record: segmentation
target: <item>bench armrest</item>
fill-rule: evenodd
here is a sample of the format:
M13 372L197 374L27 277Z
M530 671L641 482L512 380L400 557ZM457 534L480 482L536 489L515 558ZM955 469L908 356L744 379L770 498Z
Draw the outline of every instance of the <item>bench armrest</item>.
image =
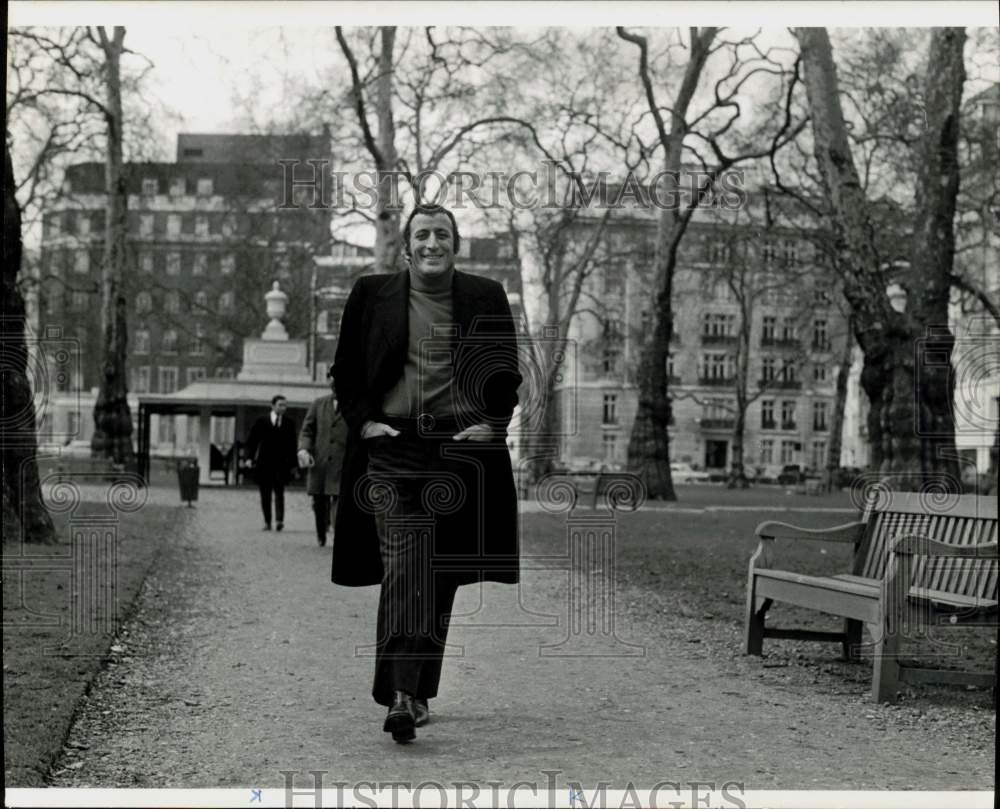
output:
M852 543L856 544L861 540L866 523L857 521L825 529L808 529L777 521L766 521L756 527L755 535L763 539L807 539L838 542Z
M899 536L893 540L892 553L907 555L921 555L939 557L973 558L986 559L999 559L998 543L994 542L975 545L954 545L938 541L924 535L912 533Z

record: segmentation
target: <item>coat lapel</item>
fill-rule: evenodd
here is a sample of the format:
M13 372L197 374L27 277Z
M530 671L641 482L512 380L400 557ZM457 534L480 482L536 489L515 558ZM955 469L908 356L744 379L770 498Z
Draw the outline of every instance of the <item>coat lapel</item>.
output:
M402 271L397 273L382 286L377 295L373 310L373 322L379 332L383 357L388 356L405 356L406 347L408 342L408 311L409 277L408 272ZM382 364L376 359L376 364Z

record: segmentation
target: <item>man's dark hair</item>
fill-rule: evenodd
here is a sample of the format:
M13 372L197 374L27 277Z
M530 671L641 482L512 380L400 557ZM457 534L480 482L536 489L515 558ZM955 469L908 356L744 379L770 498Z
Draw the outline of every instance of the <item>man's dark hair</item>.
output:
M287 397L279 394L272 397L271 402L271 406L275 405L278 401L283 400L287 401Z
M443 213L450 219L453 235L453 251L457 255L459 250L460 242L460 236L456 220L453 213L445 207L435 204L421 204L414 207L407 219L403 231L403 250L407 258L411 257L410 243L411 229L411 223L414 217L419 214L434 215Z

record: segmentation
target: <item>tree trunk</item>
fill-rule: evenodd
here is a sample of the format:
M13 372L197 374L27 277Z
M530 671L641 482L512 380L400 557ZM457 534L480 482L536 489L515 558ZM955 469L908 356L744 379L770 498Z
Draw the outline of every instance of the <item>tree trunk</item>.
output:
M830 443L828 452L824 485L827 491L832 491L836 485L837 473L840 467L840 457L842 452L843 428L846 409L847 392L854 345L851 320L849 315L847 325L844 347L838 365L834 409L831 420L830 429Z
M924 474L934 479L960 481L953 409L955 385L951 359L954 341L949 325L948 306L955 252L954 222L959 186L958 146L961 99L965 76L963 60L965 33L963 28L937 28L932 31L925 91L926 126L919 157L911 261L913 276L921 281L911 292L915 319L921 327L917 337L916 361L920 364L916 387Z
M378 146L379 156L376 167L378 191L378 199L376 203L376 224L375 263L380 272L394 272L400 269L400 209L392 204L396 199L395 187L396 179L393 173L397 167L398 157L395 142L395 128L392 105L393 101L393 53L396 28L387 26L380 29L381 47L378 70L376 107L378 122Z
M10 149L5 147L2 318L0 324L2 351L2 380L0 384L0 459L2 463L2 517L3 539L5 543L23 542L52 543L56 541L54 526L42 499L36 461L37 443L34 398L27 372L28 353L25 338L25 304L16 283L22 260L21 213L16 197ZM43 361L40 350L37 355L38 361Z
M741 285L741 309L735 366L736 376L736 408L732 438L732 458L727 483L728 488L748 488L749 482L746 475L744 462L746 415L749 405L748 381L750 358L750 330L752 314L747 302L745 285Z
M947 259L949 273L954 244L927 249L928 234L913 234L935 260L921 260L911 277L913 288L930 284L934 291L915 300L907 313L894 311L886 290L889 279L880 264L874 242L870 210L851 154L829 38L824 28L795 29L800 42L806 88L811 114L814 148L831 213L837 255L843 269L844 292L854 318L855 334L865 357L861 381L871 405L868 422L874 465L889 483L899 488L917 488L940 476L942 469L957 469L956 459L942 458L938 448L954 444L953 424L949 434L951 393L948 385L922 401L926 364L918 356L928 326L942 326L947 332L947 320L931 302L939 301L937 276ZM961 34L934 32L928 74L928 125L926 150L935 152L934 164L923 168L918 184L916 226L944 238L942 227L950 232L958 179L951 180L951 164L957 128L957 105L952 116L945 108L961 90ZM949 337L933 337L932 342L950 350ZM928 429L940 430L942 434L928 437ZM958 70L952 65L957 44ZM919 386L916 362L921 362Z
M101 42L105 57L107 152L105 171L107 200L105 244L101 283L101 314L103 334L102 371L98 395L94 410L95 429L91 445L95 456L108 458L118 467L131 467L135 461L132 443L132 422L127 397L127 307L124 284L127 230L127 190L123 167L123 121L120 65L125 29L116 25L111 41L100 28Z

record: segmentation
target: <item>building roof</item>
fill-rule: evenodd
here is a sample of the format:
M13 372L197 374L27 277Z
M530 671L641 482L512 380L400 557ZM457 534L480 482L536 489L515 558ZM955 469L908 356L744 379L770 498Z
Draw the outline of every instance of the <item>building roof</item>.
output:
M271 397L279 394L287 398L289 406L296 407L308 406L319 397L329 394L330 389L328 384L310 383L299 384L293 383L243 381L233 379L205 379L198 380L171 394L138 394L139 405L151 406L157 410L168 409L173 412L196 411L201 407L270 406Z

